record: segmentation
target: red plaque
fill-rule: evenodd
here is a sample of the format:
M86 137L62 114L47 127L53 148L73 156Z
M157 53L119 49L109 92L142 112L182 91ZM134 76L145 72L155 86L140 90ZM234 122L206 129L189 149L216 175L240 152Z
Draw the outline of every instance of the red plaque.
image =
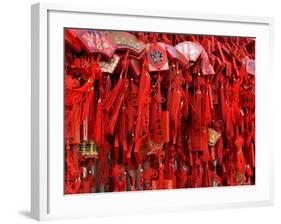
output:
M127 32L118 32L114 31L114 32L109 31L105 33L105 34L112 38L112 40L116 45L119 51L120 50L128 50L132 53L136 55L138 55L142 53L145 48L145 44L133 35Z
M112 74L114 71L116 67L120 60L120 57L116 54L114 54L109 60L105 61L103 61L103 60L99 62L100 67L102 72L104 72Z
M74 50L74 51L79 53L82 50L80 42L78 40L77 33L78 35L78 30L74 29L66 29L65 32L65 43Z
M190 146L192 151L204 151L208 149L208 134L207 130L203 129L190 129L189 142Z
M93 30L80 30L78 34L78 37L84 48L88 54L99 53L100 53L107 57L107 58L111 58L117 47L116 47L115 43L102 32Z
M203 50L203 47L200 45L196 43L190 41L186 41L181 43L180 43L174 47L178 50L178 51L184 55L186 59L191 61L195 63L201 54Z
M168 57L172 60L178 60L183 66L187 66L188 64L188 59L184 57L185 56L174 47L170 45L166 44L166 48Z

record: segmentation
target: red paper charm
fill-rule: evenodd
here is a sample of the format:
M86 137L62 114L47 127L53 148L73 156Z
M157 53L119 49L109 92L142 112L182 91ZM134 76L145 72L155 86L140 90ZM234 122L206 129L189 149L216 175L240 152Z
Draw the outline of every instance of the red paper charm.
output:
M147 46L147 54L149 67L149 71L160 71L167 70L169 69L167 55L165 47L166 46L162 43L158 43L156 44L151 44Z

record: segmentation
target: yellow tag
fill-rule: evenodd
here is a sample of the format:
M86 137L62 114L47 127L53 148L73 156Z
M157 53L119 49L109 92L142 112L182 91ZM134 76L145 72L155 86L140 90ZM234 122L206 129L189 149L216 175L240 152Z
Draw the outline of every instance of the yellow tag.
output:
M210 146L214 146L220 137L222 135L213 129L211 128L208 129L209 134L208 145Z

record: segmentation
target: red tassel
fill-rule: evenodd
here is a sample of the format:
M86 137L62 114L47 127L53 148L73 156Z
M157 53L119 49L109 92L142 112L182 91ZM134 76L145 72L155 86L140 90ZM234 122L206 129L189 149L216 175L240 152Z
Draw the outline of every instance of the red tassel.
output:
M188 88L185 88L184 96L183 99L184 97L183 111L182 111L184 119L185 118L187 118L189 114L189 93Z
M207 89L203 95L202 102L202 123L203 125L208 126L211 121L211 116L210 101L209 94L208 96L208 92Z
M200 77L199 76L201 74L198 74L196 81L196 90L194 98L194 104L195 108L193 122L194 122L193 125L194 125L197 130L198 128L198 130L202 128L202 96L201 87L202 81Z
M221 165L223 160L223 145L222 140L220 137L217 144L217 159L219 164Z
M101 191L105 190L103 188L105 187L107 175L107 154L103 146L99 147L99 162L98 166L97 181L97 185L100 189Z
M171 117L172 123L171 130L172 140L173 144L176 144L177 131L178 125L178 116L180 112L181 98L181 93L179 89L172 91L172 97L171 112Z
M147 72L143 71L142 73L140 85L140 89L144 91L139 91L138 100L137 98L138 104L138 114L136 124L136 132L135 130L136 136L136 142L134 150L134 154L137 160L137 163L140 164L141 162L141 156L140 149L139 149L142 137L143 138L148 137L149 131L148 129L149 125L149 100L150 86L151 80L150 76Z
M237 168L240 173L244 173L246 166L246 164L242 150L242 148L244 144L244 140L242 136L237 136L235 140L235 141L234 145L235 143L236 156L237 164Z
M151 136L151 140L158 143L162 142L163 137L162 128L162 121L161 123L162 117L162 106L161 108L162 98L160 88L160 81L161 77L159 72L158 75L156 86L152 94L150 106L150 118Z
M218 40L217 43L217 47L221 58L224 64L225 63L226 63L225 57L222 50L221 45L221 44Z
M100 99L97 106L97 111L95 125L95 135L94 133L95 137L95 141L98 146L101 146L102 142L102 118L103 120L102 115L102 104Z
M93 112L93 108L94 92L91 88L87 94L83 109L82 113L82 117L81 119L83 122L83 138L86 142L88 139L88 123L90 119L92 119L94 111Z
M255 168L255 152L254 145L255 144L251 143L250 151L251 155L250 153L251 157L250 155L251 160L250 161L252 162L250 163L253 168Z
M115 103L114 108L112 112L112 116L109 124L109 129L108 133L112 135L115 129L116 122L123 102L124 97L124 93L122 93L121 96L120 95L116 101L118 102Z
M198 168L199 172L198 177L198 187L202 187L203 185L203 178L204 172L202 164L200 164Z
M114 146L113 157L113 161L114 161L118 162L119 158L119 142L118 135L115 135L114 138Z
M203 186L206 187L210 187L212 186L211 175L208 164L207 162L204 167L204 175Z
M168 143L170 139L170 135L169 118L169 113L168 111L164 111L162 112L161 121L161 125L162 131L161 129L162 134L162 138L163 142L164 142Z
M108 112L109 112L109 111L112 107L117 97L118 96L123 85L123 80L124 79L120 78L114 88L108 95L104 100L103 102L105 110Z
M127 140L125 139L122 140L123 154L123 164L126 164L127 163L127 159L128 147Z
M200 148L201 148L203 152L202 161L204 162L208 162L209 158L210 158L208 146L208 129L205 127L203 127L200 135Z
M234 135L233 127L232 116L232 108L228 106L227 105L226 116L226 134L229 139L231 139Z
M192 166L192 175L191 179L192 178L191 182L191 186L194 188L199 187L198 184L198 167L196 166Z
M222 118L224 122L226 119L226 104L224 90L223 84L220 89L220 98L221 102L220 100L221 106L221 108Z
M211 86L210 84L207 84L207 88L209 99L210 109L213 110L214 108L213 101L214 103L213 96Z
M72 115L72 119L73 127L72 125L73 141L72 143L76 144L81 142L80 134L80 130L81 122L80 117L81 119L81 113L82 103L80 102L78 103L73 105L72 112L71 117Z

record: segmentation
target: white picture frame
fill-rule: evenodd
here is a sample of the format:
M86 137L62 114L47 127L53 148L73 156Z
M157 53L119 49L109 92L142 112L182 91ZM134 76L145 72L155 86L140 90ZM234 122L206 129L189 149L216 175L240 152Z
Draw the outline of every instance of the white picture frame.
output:
M104 9L88 6L39 3L31 6L32 22L32 120L32 153L31 214L34 219L41 220L109 216L144 213L184 211L194 209L203 209L233 207L242 207L268 205L273 205L273 151L271 129L273 122L268 114L272 113L267 98L271 93L272 60L273 40L273 19L257 17L220 15L185 12L176 12L149 10ZM63 27L110 29L184 33L245 36L257 37L256 55L256 127L256 184L252 186L244 186L216 188L184 189L156 191L68 195L63 195L63 169L64 165L63 156Z

